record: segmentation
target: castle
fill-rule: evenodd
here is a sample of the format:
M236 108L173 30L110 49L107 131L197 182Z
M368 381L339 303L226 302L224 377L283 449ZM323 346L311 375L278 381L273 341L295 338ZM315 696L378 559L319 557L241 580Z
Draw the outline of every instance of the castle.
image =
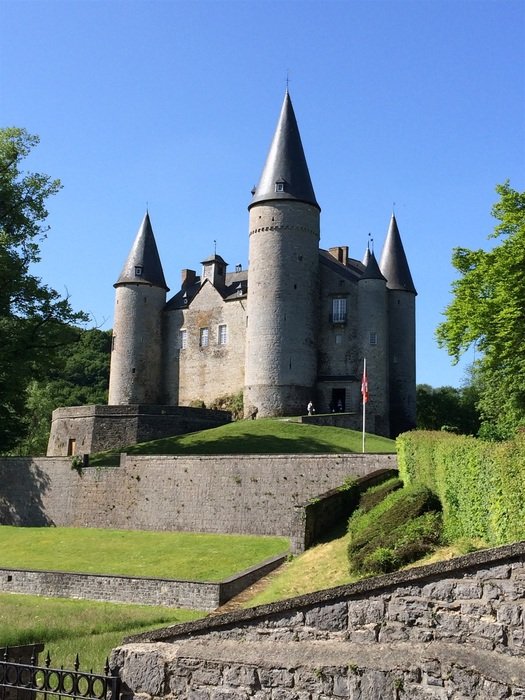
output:
M178 407L213 404L220 396L243 393L245 417L304 415L311 400L318 414L335 411L354 416L357 427L361 410L361 378L366 357L368 373L367 431L391 437L415 426L415 289L394 214L391 218L379 265L369 246L362 261L350 257L347 245L320 250L320 208L314 192L290 96L287 90L262 175L249 203L249 270L237 266L230 272L226 261L216 253L204 259L200 276L193 269L183 269L181 289L170 298L150 219L146 213L117 282L108 408L132 411L131 407L166 407L156 413L164 415ZM63 444L47 454L65 454ZM81 441L86 452L92 443L84 437Z

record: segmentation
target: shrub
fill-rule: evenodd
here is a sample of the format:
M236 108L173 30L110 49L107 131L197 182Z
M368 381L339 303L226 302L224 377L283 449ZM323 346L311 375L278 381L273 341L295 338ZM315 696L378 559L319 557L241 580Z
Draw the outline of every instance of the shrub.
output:
M403 483L400 478L395 477L368 489L361 496L359 503L359 510L362 512L367 512L377 505L390 493L391 493L403 487Z
M466 436L458 436L441 432L415 431L401 435L397 439L399 473L404 483L425 486L438 496L443 506L444 532L446 539L454 541L463 538L480 539L490 545L497 545L525 539L525 436L519 433L513 440L497 444Z
M433 550L441 540L441 518L439 501L429 489L416 486L394 491L369 511L358 510L351 518L349 522L350 543L348 547L348 554L351 571L360 574L377 574L392 571L423 556Z
M242 419L244 413L243 392L241 391L236 394L229 394L218 397L211 403L210 408L216 410L226 410L231 412L233 420L238 420Z

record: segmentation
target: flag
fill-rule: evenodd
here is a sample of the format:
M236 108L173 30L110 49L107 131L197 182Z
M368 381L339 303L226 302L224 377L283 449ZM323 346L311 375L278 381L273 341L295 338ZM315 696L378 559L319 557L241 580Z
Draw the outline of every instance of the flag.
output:
M366 364L363 372L361 386L361 391L363 403L367 404L369 396L368 389L368 382L366 368Z

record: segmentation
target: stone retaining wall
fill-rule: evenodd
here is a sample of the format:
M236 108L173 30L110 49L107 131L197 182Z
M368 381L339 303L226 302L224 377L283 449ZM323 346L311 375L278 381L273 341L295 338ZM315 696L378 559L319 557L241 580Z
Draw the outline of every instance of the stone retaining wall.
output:
M397 467L396 456L391 454L340 455L307 455L233 455L181 457L167 456L123 456L120 467L103 468L85 467L80 474L71 468L71 460L67 458L0 458L0 524L73 526L121 529L183 531L287 536L293 552L303 551L305 542L305 519L303 506L307 501L341 485L348 479L361 477L377 470Z
M239 592L282 564L286 557L284 553L219 582L208 582L109 575L97 575L78 573L13 569L0 568L0 591L54 597L85 599L97 601L120 602L213 611Z
M231 421L231 412L180 406L146 405L89 405L87 406L64 407L53 410L51 428L47 451L47 456L66 456L74 454L94 453L110 449L119 449L132 444L217 427Z
M525 698L525 542L492 550L486 550L452 560L371 579L266 606L174 626L136 636L113 652L111 663L132 693L143 698L175 697L179 700L227 699L242 700L252 696L258 700L323 700L330 697L358 700L412 699L443 700L447 698L487 700Z

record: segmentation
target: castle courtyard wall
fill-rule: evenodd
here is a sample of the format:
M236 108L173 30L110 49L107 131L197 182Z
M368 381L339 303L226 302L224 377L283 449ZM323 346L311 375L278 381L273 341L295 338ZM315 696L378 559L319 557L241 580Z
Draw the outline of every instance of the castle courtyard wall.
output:
M0 458L0 523L26 526L45 525L169 531L185 531L290 536L292 552L304 549L304 503L341 485L348 479L364 476L374 471L396 467L396 456L392 454L339 454L335 455L235 455L178 457L174 456L123 456L119 467L72 469L70 458Z

